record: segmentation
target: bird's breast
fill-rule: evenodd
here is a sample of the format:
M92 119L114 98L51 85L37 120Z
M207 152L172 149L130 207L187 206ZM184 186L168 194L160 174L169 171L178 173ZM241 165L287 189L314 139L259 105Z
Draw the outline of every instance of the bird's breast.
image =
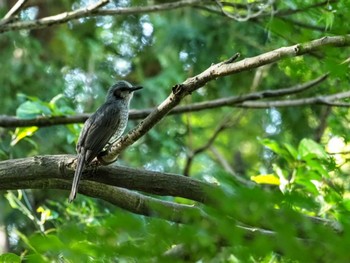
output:
M121 109L120 111L118 123L119 121L119 123L116 130L115 131L114 135L112 137L109 141L110 142L112 142L118 139L123 133L127 125L128 119L128 110L127 108L125 109Z

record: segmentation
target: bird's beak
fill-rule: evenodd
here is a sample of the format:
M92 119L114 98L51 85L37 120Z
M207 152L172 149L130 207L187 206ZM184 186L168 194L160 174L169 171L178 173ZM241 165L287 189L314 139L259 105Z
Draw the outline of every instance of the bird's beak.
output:
M144 88L141 86L134 86L129 89L130 91L131 92Z

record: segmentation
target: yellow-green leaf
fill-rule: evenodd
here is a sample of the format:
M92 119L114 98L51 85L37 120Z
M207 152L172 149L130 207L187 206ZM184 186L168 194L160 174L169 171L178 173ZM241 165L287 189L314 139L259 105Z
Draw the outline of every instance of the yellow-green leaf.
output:
M16 128L15 132L12 137L11 146L13 146L19 142L21 140L26 137L31 136L38 130L38 127L34 126L30 127L20 128Z
M259 184L265 184L276 185L280 185L280 179L276 176L273 174L261 174L263 175L251 176L251 180Z

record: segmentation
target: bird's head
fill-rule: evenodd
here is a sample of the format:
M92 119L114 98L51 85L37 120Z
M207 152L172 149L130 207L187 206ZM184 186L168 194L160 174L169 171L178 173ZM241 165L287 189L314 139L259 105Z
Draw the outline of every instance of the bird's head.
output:
M140 86L132 86L129 82L125 81L119 81L111 87L110 88L108 91L107 98L106 96L106 101L110 100L114 101L115 100L122 100L128 103L129 103L133 95L133 92L143 88Z

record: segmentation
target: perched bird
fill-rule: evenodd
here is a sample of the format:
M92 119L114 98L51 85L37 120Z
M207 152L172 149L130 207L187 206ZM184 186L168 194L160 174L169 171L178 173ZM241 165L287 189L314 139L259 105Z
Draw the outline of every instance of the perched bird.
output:
M98 108L96 112L89 117L85 123L83 128L80 134L76 148L78 156L77 159L77 165L74 176L71 191L69 198L69 202L71 202L75 199L79 183L84 167L90 163L103 149L108 142L111 142L119 138L123 133L127 125L129 105L133 95L133 92L142 88L141 86L133 86L126 81L119 81L109 88L106 98L105 103Z

